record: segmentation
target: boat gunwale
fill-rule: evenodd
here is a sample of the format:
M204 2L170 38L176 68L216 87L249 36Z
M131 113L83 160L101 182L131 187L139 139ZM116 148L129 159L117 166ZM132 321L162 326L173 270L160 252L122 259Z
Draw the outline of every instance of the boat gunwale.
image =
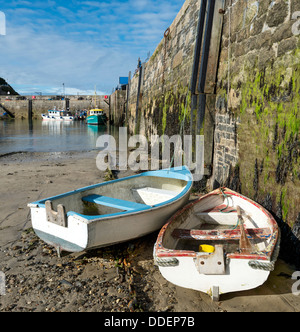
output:
M264 208L259 204L247 197L232 190L225 187L221 187L197 199L184 207L175 213L163 227L159 233L157 240L154 247L156 257L160 258L179 257L188 257L195 258L200 254L196 252L188 250L178 250L165 248L163 245L163 239L166 231L170 224L177 218L182 214L200 201L208 197L216 195L221 193L220 188L224 192L222 193L236 196L247 201L252 204L257 208L261 210L267 217L273 229L271 236L270 244L273 241L272 247L269 251L262 254L250 254L236 253L228 254L226 258L235 259L240 259L257 260L270 261L272 257L277 242L279 238L279 232L278 225L275 220L273 216Z
M100 183L82 188L45 199L44 199L28 204L29 207L34 208L45 208L45 202L48 200L56 200L82 192L100 187L114 183L144 176L161 177L186 181L186 184L178 194L170 199L161 203L156 204L152 206L151 205L147 205L143 208L131 211L123 211L111 214L90 216L81 214L73 211L68 211L67 214L68 217L73 217L78 220L87 224L98 221L104 221L114 219L122 218L123 216L134 215L141 213L151 212L152 211L162 207L167 206L176 202L183 198L191 189L193 184L192 175L189 170L186 166L182 166L181 171L185 172L182 174L176 174L176 176L161 176L162 172L168 173L168 171L173 173L176 172L176 168L164 169L165 170L150 171L114 180L107 182Z

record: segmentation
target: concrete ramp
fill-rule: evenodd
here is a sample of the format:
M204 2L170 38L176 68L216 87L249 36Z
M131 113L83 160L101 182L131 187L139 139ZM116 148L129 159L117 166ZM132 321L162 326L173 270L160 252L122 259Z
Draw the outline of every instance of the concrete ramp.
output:
M0 103L0 108L1 108L10 116L8 117L15 118L14 114L12 113L5 107L1 104Z

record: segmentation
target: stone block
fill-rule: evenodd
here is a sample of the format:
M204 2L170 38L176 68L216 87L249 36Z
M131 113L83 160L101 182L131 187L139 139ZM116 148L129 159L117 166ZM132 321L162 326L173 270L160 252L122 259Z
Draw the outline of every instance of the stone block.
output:
M294 21L288 21L280 26L276 29L272 36L272 43L275 43L289 38L293 36L292 30L292 26L294 23Z
M172 67L173 69L179 66L179 64L180 66L183 60L183 52L181 49L174 57Z
M292 14L297 11L300 11L300 1L298 0L291 0L291 12Z
M296 49L297 45L297 38L295 37L294 37L281 41L278 45L278 57L282 56L282 55L286 54L286 52Z
M288 14L288 6L286 1L282 0L275 3L273 5L273 1L270 6L267 17L266 22L269 27L276 27L284 22Z

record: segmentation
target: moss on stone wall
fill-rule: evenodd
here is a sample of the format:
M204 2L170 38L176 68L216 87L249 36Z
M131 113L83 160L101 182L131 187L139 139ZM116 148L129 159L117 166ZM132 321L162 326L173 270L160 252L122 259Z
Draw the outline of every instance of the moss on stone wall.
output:
M260 203L274 215L282 230L282 253L288 260L300 266L300 140L300 40L298 32L298 22L295 13L300 9L298 0L254 1L236 0L232 7L227 7L224 22L217 88L216 119L214 165L214 182L224 183L222 169L230 171L226 184ZM226 160L226 150L233 141L228 132L236 124L236 150L232 149L235 158ZM228 120L233 115L233 124Z
M190 117L190 110L191 96L188 87L184 87L180 84L176 87L176 91L172 90L166 92L165 94L155 98L147 105L146 110L146 116L152 118L152 124L156 127L158 135L166 135L170 136L179 134L182 124L187 131L189 127Z
M242 192L264 205L268 202L267 207L281 221L287 223L292 229L298 223L300 194L300 142L299 138L300 130L300 72L299 61L300 49L296 50L283 56L275 62L270 62L263 70L259 70L255 67L245 72L246 76L236 92L241 94L240 109L236 111L236 116L240 116L240 123L238 127L239 159L240 179Z

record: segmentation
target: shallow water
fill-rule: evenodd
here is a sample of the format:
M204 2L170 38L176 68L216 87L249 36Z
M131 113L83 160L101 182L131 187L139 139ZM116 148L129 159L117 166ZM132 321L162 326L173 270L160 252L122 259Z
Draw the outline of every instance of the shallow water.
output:
M2 120L0 123L0 154L4 154L14 152L51 152L74 151L88 151L96 149L96 144L97 138L101 135L109 133L113 135L117 132L117 128L101 126L88 126L84 121L68 122L62 122L58 121L50 122L44 122L41 120L34 120L30 121L26 120Z

